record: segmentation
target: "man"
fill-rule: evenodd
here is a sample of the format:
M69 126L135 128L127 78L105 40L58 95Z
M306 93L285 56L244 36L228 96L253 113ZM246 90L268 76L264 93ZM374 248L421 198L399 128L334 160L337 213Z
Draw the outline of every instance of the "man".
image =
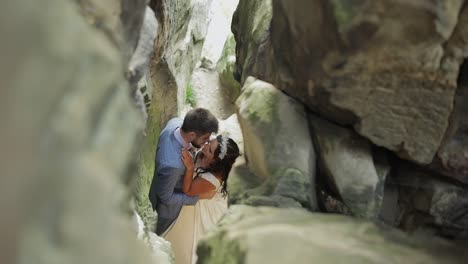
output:
M199 148L208 142L212 133L217 133L218 129L218 121L214 115L207 110L202 108L198 108L192 110L187 113L183 121L179 118L174 118L169 121L161 133L159 139L156 154L154 174L149 194L149 198L152 204L153 210L157 210L158 216L156 234L161 235L171 224L178 216L183 205L194 205L198 200L199 196L190 197L182 193L181 189L185 170L181 157L182 148L189 149L193 147Z

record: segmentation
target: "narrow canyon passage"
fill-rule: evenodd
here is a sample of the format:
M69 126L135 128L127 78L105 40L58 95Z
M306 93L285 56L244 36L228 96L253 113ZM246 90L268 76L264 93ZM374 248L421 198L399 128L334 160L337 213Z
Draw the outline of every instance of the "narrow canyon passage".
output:
M219 80L219 76L217 72L209 69L198 68L194 72L192 76L191 82L191 86L195 94L195 99L193 107L202 107L206 108L212 112L213 114L221 119L226 119L233 114L235 114L234 102L232 100L229 96Z
M310 0L57 0L28 1L19 0L2 3L0 10L0 33L4 37L0 45L0 102L2 158L0 162L0 263L38 263L164 263L179 264L184 259L167 237L156 232L158 222L166 221L150 202L150 190L160 161L156 157L163 131L173 117L184 117L190 110L200 107L208 109L219 121L219 134L232 138L238 145L240 156L234 163L226 181L217 182L228 190L224 216L191 245L189 254L196 253L196 263L468 263L468 17L468 1ZM228 156L227 141L217 141L218 158ZM172 186L165 191L171 198L183 192ZM178 217L175 203L167 203L167 208ZM177 155L165 158L182 164ZM197 201L186 206L201 206L204 202ZM189 229L190 237L195 237L195 228ZM153 186L164 188L161 180Z

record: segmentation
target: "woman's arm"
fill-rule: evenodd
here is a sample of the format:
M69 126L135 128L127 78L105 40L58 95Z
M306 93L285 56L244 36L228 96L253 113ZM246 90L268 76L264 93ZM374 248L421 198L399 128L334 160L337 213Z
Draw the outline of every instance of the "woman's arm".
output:
M182 151L182 160L186 168L185 175L184 173L182 192L189 196L199 196L199 199L209 199L213 197L216 191L216 186L206 180L199 177L193 178L194 168L194 164L192 155L184 148Z

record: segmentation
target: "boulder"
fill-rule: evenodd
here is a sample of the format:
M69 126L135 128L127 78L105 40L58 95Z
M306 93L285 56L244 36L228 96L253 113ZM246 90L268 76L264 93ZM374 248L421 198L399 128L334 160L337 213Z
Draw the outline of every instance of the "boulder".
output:
M151 58L154 51L154 43L155 39L158 34L159 26L154 13L151 8L147 7L145 11L143 25L142 25L137 45L135 50L129 62L128 69L128 75L131 87L133 91L137 89L138 83L144 75L148 72L149 68L149 63Z
M150 0L120 0L121 7L121 11L119 17L122 24L122 28L123 34L125 40L122 46L124 53L124 59L128 61L137 48L138 43L141 42L142 34L146 34L142 38L146 38L149 36L153 37L153 33L156 33L157 29L155 32L151 33L148 32L148 19L152 19L152 17L148 17L147 13L150 12L147 7ZM104 4L103 7L107 7L104 3L109 0L102 1L96 0L90 0ZM155 16L152 11L150 15ZM78 0L81 1L91 1L89 0ZM141 32L141 30L144 30L146 33ZM144 27L145 29L141 29Z
M147 228L144 223L143 220L138 213L134 210L133 215L134 221L137 233L137 238L146 244L148 248L151 253L151 263L166 264L175 264L175 258L174 253L171 247L171 243L163 238L158 236L152 232L147 232L147 230L155 230L151 227Z
M465 188L443 180L441 177L411 164L403 163L397 167L396 174L393 178L393 182L399 186L399 192L398 205L399 203L401 221L400 226L404 229L411 232L422 231L450 238L461 239L468 239L468 192Z
M167 264L172 264L176 263L175 260L175 256L173 250L172 250L170 242L169 242L163 238L158 236L154 233L148 233L148 236L145 241L148 245L150 249L152 254L151 253L152 258L150 263Z
M120 0L107 8L109 19L96 17L95 21L105 20L100 23L88 23L76 1L66 0L45 0L40 2L34 1L10 1L3 3L0 12L0 33L6 37L2 43L0 49L2 125L6 128L1 132L0 143L12 151L0 165L2 178L0 186L2 219L0 226L2 253L0 257L0 263L150 263L149 251L135 237L131 222L131 211L128 205L128 190L124 184L128 179L137 140L143 126L142 120L131 99L128 85L123 74L126 62L123 58L124 51L101 26L119 21L120 12L113 13L114 8L121 11ZM135 16L143 16L134 10Z
M389 176L385 183L383 198L382 203L382 208L379 214L379 220L388 225L396 227L400 225L400 209L398 204L399 194L399 187Z
M318 117L309 113L309 120L314 138L314 143L318 157L318 166L321 176L325 177L331 188L350 210L353 215L371 219L375 219L381 210L385 179L389 171L389 165L384 162L379 163L373 158L372 147L368 140L358 135L353 131L339 126Z
M295 100L287 96L270 84L251 77L245 82L242 92L236 103L238 110L238 117L243 133L245 157L250 169L260 180L262 184L254 189L244 190L247 198L246 203L253 204L263 204L283 206L301 206L312 209L316 209L315 181L315 154L308 126L306 113L304 107Z
M272 77L275 73L274 64L274 56L272 46L270 40L270 27L272 16L272 0L266 0L251 1L247 0L240 0L237 8L233 15L231 29L235 39L236 46L236 65L234 71L237 80L241 82L241 87L247 78L250 76L272 83Z
M158 26L159 26L154 13L149 7L146 7L143 24L140 33L136 49L132 55L127 70L127 77L129 81L131 91L138 108L142 114L146 123L148 117L147 108L145 100L145 93L147 97L146 101L150 101L152 93L152 83L147 84L146 80L150 78L144 76L149 74L149 64L154 52L154 45L155 39L158 33ZM144 92L139 86L142 82L145 90Z
M234 75L235 71L235 62L236 64L235 49L236 43L233 35L230 35L226 41L223 50L221 57L217 65L217 70L219 74L219 79L224 89L227 89L227 93L232 100L232 102L236 100L240 93L240 85L239 81L235 79Z
M299 264L306 263L415 263L463 263L467 262L467 255L462 246L457 247L447 241L417 237L411 237L398 230L382 229L372 223L338 215L311 213L303 209L291 208L253 207L232 205L227 214L221 221L218 227L207 234L198 245L197 252L200 262L208 264L215 263L295 263Z
M402 158L421 164L431 163L443 139L452 109L458 70L461 62L450 45L446 45L454 34L457 25L466 31L466 25L459 16L464 2L460 0L440 4L429 0L424 0L417 3L407 2L359 0L354 1L296 0L272 0L272 9L264 8L260 11L255 8L266 0L256 4L241 0L232 26L236 41L237 68L243 82L249 75L267 81L304 103L311 109L333 121L354 127L357 132L377 145L389 149Z
M447 130L443 141L432 164L429 167L448 177L468 185L468 119L466 118L468 115L468 59L461 69L457 91L454 103L454 109L451 116L449 128ZM467 21L468 23L468 7L466 13ZM468 34L467 36L467 43L468 41Z
M98 0L72 0L79 5L79 9L86 21L88 23L102 32L112 41L117 45L121 45L126 41L126 37L123 33L123 22L119 16L123 12L125 12L122 5L131 5L133 1L107 0L100 1ZM136 9L138 10L132 9L136 12L131 16L126 16L126 23L129 23L129 27L131 27L132 21L136 21L137 26L131 29L138 31L134 34L133 45L129 45L126 51L130 55L133 51L134 47L129 47L135 45L138 38L138 33L142 20L141 13L144 12L144 5L140 3L146 0L137 0L135 6L141 5ZM143 7L143 11L137 11Z
M237 144L239 148L241 156L244 154L244 142L241 128L238 119L237 114L234 114L225 120L220 120L219 125L219 129L218 134L221 134L229 137L233 139Z
M157 8L156 15L161 25L161 34L158 35L156 49L160 48L163 50L157 52L153 64L163 63L159 66L168 67L169 79L174 79L177 89L176 99L178 112L180 111L185 103L186 89L193 71L200 58L209 23L207 21L212 0L189 1L183 0L163 0L161 5ZM155 86L155 89L164 89L164 87ZM153 83L157 85L157 80L153 79Z

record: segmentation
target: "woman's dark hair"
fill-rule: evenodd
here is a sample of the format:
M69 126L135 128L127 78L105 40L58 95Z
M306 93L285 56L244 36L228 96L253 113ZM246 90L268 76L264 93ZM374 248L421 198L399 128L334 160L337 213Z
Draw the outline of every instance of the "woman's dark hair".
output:
M198 174L202 173L209 172L213 174L221 173L222 179L222 189L221 191L224 198L228 194L227 189L227 183L228 177L233 165L236 160L240 155L239 148L235 141L230 138L227 139L227 149L226 154L223 159L218 158L221 151L222 135L217 136L217 140L219 143L214 153L214 159L208 168L197 168L196 172L198 176Z

